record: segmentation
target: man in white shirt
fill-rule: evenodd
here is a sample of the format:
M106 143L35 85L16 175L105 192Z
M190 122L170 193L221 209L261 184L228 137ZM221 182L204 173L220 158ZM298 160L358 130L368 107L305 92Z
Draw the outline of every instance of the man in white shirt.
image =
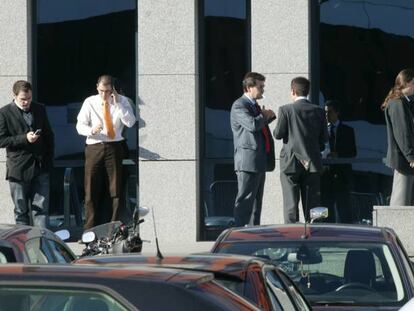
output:
M131 106L128 102L127 98L117 93L113 86L113 78L108 75L103 75L98 78L97 87L98 94L88 97L84 102L78 115L76 129L80 135L86 136L85 159L85 202L86 218L84 229L88 229L99 224L99 215L103 213L98 208L103 206L105 194L109 193L104 186L108 187L112 203L111 221L118 220L120 208L122 191L122 168L123 150L122 141L124 140L122 133L124 126L131 127L135 124L136 120Z

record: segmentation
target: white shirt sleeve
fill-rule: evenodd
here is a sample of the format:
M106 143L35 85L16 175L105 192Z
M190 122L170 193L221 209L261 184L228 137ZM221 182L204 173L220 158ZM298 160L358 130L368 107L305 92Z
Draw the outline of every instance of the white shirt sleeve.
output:
M129 103L127 98L123 96L119 96L120 100L118 104L119 110L119 114L121 121L124 125L128 127L132 127L135 123L136 122L136 118L133 112L132 106Z
M88 136L92 135L91 116L91 108L90 104L87 99L86 99L83 104L79 113L77 117L77 121L76 128L79 134L84 136Z

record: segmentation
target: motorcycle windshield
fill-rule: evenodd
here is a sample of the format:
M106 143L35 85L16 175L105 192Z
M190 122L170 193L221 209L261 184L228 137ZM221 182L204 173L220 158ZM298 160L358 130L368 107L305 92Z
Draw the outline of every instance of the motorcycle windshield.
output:
M90 231L94 232L97 238L100 239L107 237L111 237L114 232L122 225L122 222L120 221L113 221L100 225L99 225L85 231L86 232L90 232Z

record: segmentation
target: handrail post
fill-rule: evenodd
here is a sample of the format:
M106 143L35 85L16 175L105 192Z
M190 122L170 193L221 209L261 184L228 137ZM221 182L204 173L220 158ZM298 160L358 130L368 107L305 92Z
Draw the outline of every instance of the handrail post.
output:
M71 190L72 170L73 169L69 167L65 169L64 178L64 224L66 228L70 227L70 201L71 195L70 197Z

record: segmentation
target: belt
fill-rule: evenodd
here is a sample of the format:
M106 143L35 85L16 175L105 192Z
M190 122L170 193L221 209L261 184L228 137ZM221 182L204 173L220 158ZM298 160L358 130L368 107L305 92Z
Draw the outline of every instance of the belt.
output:
M119 144L123 142L123 140L119 140L121 141L108 141L106 142L104 141L93 144L86 144L86 146L102 145L111 144Z

